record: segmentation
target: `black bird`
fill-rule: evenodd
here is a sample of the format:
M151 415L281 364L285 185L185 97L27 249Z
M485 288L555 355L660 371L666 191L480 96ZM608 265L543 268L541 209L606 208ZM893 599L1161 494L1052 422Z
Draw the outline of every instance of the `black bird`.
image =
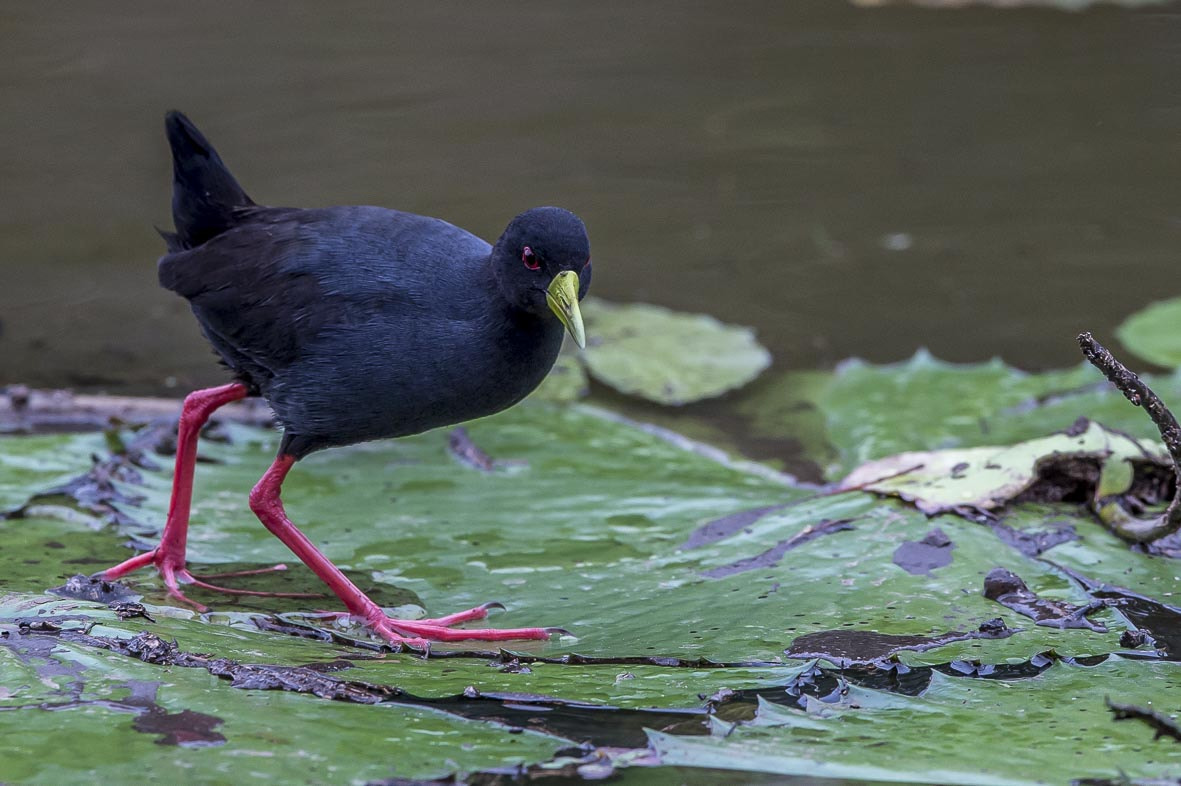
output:
M174 172L172 207L176 233L162 232L168 251L158 262L160 284L188 300L204 334L234 376L233 383L188 394L180 416L173 493L160 545L97 575L109 581L154 563L173 597L197 607L179 589L182 582L230 592L244 592L210 585L187 571L185 549L198 433L212 412L223 404L249 396L264 396L284 429L277 458L250 493L249 503L256 516L330 587L352 614L390 642L426 647L431 640L546 638L556 629L455 629L455 623L484 618L493 603L433 620L406 621L389 618L288 520L279 497L283 480L295 462L316 450L376 439L403 436L495 413L515 404L536 388L555 362L565 331L582 347L585 341L578 301L586 294L591 275L589 242L584 225L575 214L557 207L533 208L514 218L494 246L443 220L365 205L306 209L259 206L249 198L206 139L182 113L170 112L165 119Z

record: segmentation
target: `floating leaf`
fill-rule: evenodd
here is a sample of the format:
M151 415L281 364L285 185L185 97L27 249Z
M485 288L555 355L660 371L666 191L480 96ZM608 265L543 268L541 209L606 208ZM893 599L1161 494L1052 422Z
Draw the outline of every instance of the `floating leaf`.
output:
M1181 366L1181 297L1155 302L1129 317L1117 328L1116 335L1126 348L1141 358L1161 366L1173 368Z
M935 673L921 697L859 688L846 704L828 705L828 712L761 711L759 724L739 724L720 735L687 737L651 731L651 743L666 764L830 778L923 784L975 784L979 786L1025 786L1069 782L1087 770L1118 783L1138 780L1113 759L1098 763L1108 752L1129 747L1141 748L1140 759L1132 765L1137 774L1152 771L1173 778L1181 755L1172 741L1152 743L1152 731L1137 724L1113 723L1105 699L1115 684L1121 685L1121 701L1140 702L1172 710L1173 702L1160 700L1181 687L1181 670L1161 662L1147 667L1147 682L1126 682L1147 665L1113 656L1092 667L1056 665L1033 680L963 679ZM1074 754L1056 742L1064 737L1088 735L1097 731L1104 735L1101 755Z
M678 405L715 397L746 384L759 375L770 363L770 353L756 341L753 329L725 324L707 315L678 313L662 307L643 304L614 304L592 298L585 309L586 327L589 343L584 355L588 370L598 380L622 392L663 404Z
M544 760L569 742L556 735L521 729L513 735L505 725L461 717L435 708L389 704L366 706L276 690L238 690L201 668L163 667L93 646L71 632L126 639L143 628L182 640L189 648L247 661L296 659L300 663L330 662L336 651L308 647L311 642L290 641L203 623L158 617L160 625L118 620L114 612L99 605L13 594L0 600L0 703L0 727L7 747L0 763L0 778L7 783L77 783L97 778L110 782L133 782L145 772L180 783L226 783L226 771L248 759L250 778L281 783L357 783L394 777L431 778L466 770ZM31 616L70 632L54 636L18 635L15 620ZM337 668L349 668L348 661L337 661Z
M337 601L234 598L189 589L216 610L205 616L168 602L150 570L129 577L153 619L121 618L105 605L41 595L73 573L94 571L127 555L127 534L150 543L168 507L169 472L144 468L138 485L115 477L116 491L144 499L115 527L97 531L54 508L0 522L0 675L0 707L0 729L14 753L0 758L0 781L24 783L123 778L146 770L194 782L217 781L246 759L260 776L298 783L420 778L546 762L573 743L643 749L646 727L732 755L724 766L790 772L794 761L822 762L834 772L897 772L893 780L914 780L923 745L936 752L928 769L981 774L992 782L1028 778L1029 762L988 755L1019 727L1030 735L1031 750L1069 777L1162 777L1181 766L1181 750L1150 744L1151 730L1107 722L1101 692L1132 703L1171 691L1180 673L1174 661L1105 659L1103 670L1042 658L1035 669L1016 668L1044 651L1103 657L1117 651L1134 609L1127 603L1097 608L1092 617L1110 632L1044 627L982 595L984 576L997 566L1019 574L1036 596L1084 607L1094 599L1065 569L1162 599L1176 590L1176 563L1132 552L1075 505L1016 505L1007 510L1005 533L1034 538L1051 524L1073 528L1078 539L1049 541L1036 562L985 527L951 515L932 522L913 506L863 493L817 494L581 405L563 407L534 403L468 425L469 438L494 460L491 473L468 469L448 454L444 432L326 451L298 463L283 494L293 520L379 602L413 603L435 615L493 599L507 604L495 626L563 624L579 638L509 645L510 652L479 655L440 645L431 660L286 635L302 618L291 612L340 607ZM195 569L215 571L288 561L291 571L254 577L253 589L308 589L316 582L250 514L247 491L274 457L276 433L234 426L231 444L202 442L189 544ZM400 689L424 702L348 703L305 693L239 689L205 670L148 664L60 634L21 633L21 621L54 619L97 637L128 637L147 630L187 651L244 663L304 667L327 677ZM824 690L792 694L806 668L783 654L795 643L842 642L852 657L883 636L903 642L938 640L939 647L900 651L896 683L922 695L839 690L852 671L826 673ZM23 457L18 466L0 464L0 482L16 470L5 496L19 506L18 486L61 485L63 473L105 451L101 437L0 440L1 454ZM893 563L900 546L923 539L935 525L954 546L952 561L916 576ZM1181 641L1176 614L1162 602L1135 618L1157 642ZM801 706L825 734L763 711L763 726L747 731L762 699ZM205 748L159 744L168 720L191 721ZM907 713L921 703L927 714L955 718L954 727L918 726ZM954 637L977 630L999 616L1007 625L1007 638ZM702 696L720 696L714 721L707 720ZM683 771L650 774L680 782L697 776ZM967 744L961 728L980 734L981 744ZM330 629L339 636L365 638L357 629ZM581 665L571 653L610 660ZM557 698L532 713L538 695ZM731 738L703 736L724 725ZM1094 682L1082 693L1073 674Z
M1068 428L1082 416L1155 443L1160 434L1141 409L1133 406L1090 365L1033 374L1015 369L998 360L977 364L951 364L922 351L903 363L877 365L852 360L841 364L835 372L792 372L760 381L740 405L756 437L798 438L812 460L825 469L828 477L837 479L865 462L908 451L1011 444ZM1166 402L1181 401L1181 372L1169 374L1143 377Z

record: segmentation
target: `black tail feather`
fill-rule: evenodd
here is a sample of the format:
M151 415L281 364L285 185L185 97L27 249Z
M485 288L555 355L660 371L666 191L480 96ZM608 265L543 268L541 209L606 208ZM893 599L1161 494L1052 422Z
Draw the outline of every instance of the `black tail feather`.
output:
M254 205L225 165L213 147L185 115L176 110L166 114L166 131L172 152L174 168L173 197L172 205L176 234L174 239L162 232L172 251L173 241L183 248L190 248L202 244L233 226L235 209Z

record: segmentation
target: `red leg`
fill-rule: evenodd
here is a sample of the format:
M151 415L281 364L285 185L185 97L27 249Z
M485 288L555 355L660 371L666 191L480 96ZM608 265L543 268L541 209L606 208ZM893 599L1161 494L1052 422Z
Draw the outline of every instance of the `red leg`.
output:
M547 639L558 629L542 628L500 629L454 629L449 626L465 621L485 618L488 610L499 604L488 604L438 619L409 621L390 618L311 543L287 518L280 497L282 483L296 459L292 456L281 453L250 493L250 506L266 528L292 550L343 602L349 614L362 619L380 635L391 642L427 648L430 640L441 641L481 640L490 641L521 639Z
M179 583L184 582L234 594L255 595L270 595L277 594L217 587L195 578L186 568L187 531L191 504L194 471L200 430L214 411L223 405L246 397L249 391L245 385L235 382L223 386L191 392L185 399L179 421L173 489L165 525L159 545L154 549L131 558L96 575L107 580L115 580L135 570L153 564L157 566L172 597L203 611L207 608L187 598L179 589ZM305 593L295 597L309 597Z

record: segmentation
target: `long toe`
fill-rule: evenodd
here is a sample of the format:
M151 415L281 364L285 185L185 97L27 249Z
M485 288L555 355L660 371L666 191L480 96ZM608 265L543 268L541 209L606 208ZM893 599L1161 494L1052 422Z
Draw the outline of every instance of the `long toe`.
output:
M473 608L451 614L441 618L414 620L419 624L442 627L449 627L464 622L485 619L488 615L489 610L494 609L504 610L504 605L498 602L489 602Z
M376 633L390 643L420 651L425 656L430 654L431 642L426 638L411 636L404 636L389 625L383 622L371 626Z
M432 621L415 621L388 619L388 626L400 634L443 642L474 641L541 640L546 640L560 630L553 628L482 629L471 629L455 628L436 624Z
M284 563L281 563L263 568L251 569L218 573L214 574L202 574L199 578L204 580L229 578L251 576L288 571L288 566Z
M164 583L168 596L203 613L209 611L208 607L189 598L180 590L179 583L193 583L191 575L184 566L183 560L178 565L170 555L158 548L142 553L112 567L94 574L94 577L109 581L115 581L136 570L153 565L155 566Z
M203 613L209 611L208 607L187 597L180 589L180 584L188 584L212 591L234 595L307 599L324 597L317 593L277 592L240 589L211 584L205 578L247 576L286 570L287 565L278 565L267 568L226 573L207 577L200 577L192 573L182 561L178 564L173 556L157 548L138 555L108 569L93 575L104 580L116 580L135 570L154 564L166 586L168 596Z
M157 548L134 556L112 567L93 574L94 577L109 581L115 581L131 572L153 564L159 565L159 549Z
M323 598L323 594L315 593L285 592L250 590L227 587L210 583L186 570L182 574L182 580L208 590L233 595L308 599ZM249 575L245 573L240 575Z
M201 613L209 612L208 607L187 597L179 588L179 582L191 577L186 570L182 569L178 571L166 564L159 567L161 577L167 589L168 596L194 608Z

